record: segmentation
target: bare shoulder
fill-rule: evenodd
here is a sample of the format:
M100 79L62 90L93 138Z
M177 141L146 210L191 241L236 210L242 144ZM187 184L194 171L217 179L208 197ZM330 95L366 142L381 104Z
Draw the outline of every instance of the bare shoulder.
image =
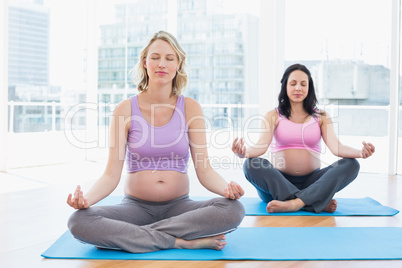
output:
M114 115L118 115L127 117L131 116L131 103L130 99L125 99L127 100L124 100L117 105L113 113Z
M190 116L198 115L202 114L202 110L201 106L197 101L192 98L188 97L185 97L185 109L186 117L188 116L192 117Z
M319 109L317 112L317 113L319 117L319 122L321 126L324 123L328 123L332 122L331 119L330 115L324 110Z
M266 117L278 117L278 113L276 109L273 109L271 110L266 113Z
M126 131L130 128L131 124L131 103L130 99L125 99L127 100L124 100L118 104L113 112L113 118L112 120L116 123L112 123L111 127L117 127L122 128L123 126L126 130Z
M324 116L325 117L330 115L324 110L320 109L319 109L318 108L317 113L319 116Z
M194 99L189 97L185 97L185 115L187 123L189 127L190 128L197 127L195 128L200 128L201 126L205 126L205 119L203 116L202 108L200 104L195 100Z
M272 125L276 126L278 123L278 111L275 109L271 109L273 110L268 111L265 116L265 119L270 123L268 124Z

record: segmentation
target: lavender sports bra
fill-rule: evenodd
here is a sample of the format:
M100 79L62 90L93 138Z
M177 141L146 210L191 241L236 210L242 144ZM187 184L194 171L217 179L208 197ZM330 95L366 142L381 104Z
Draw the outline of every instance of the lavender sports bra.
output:
M317 153L321 153L321 130L319 122L319 119L312 116L308 122L301 124L292 122L284 116L279 113L278 109L276 109L278 113L278 124L275 130L273 140L271 144L271 152L277 152L288 149L305 149Z
M189 149L188 128L185 116L185 96L179 95L172 118L166 125L159 127L155 127L148 123L142 115L138 105L137 95L130 97L131 103L132 115L130 128L128 134L128 140L126 152L126 165L128 173L146 170L171 170L183 173L187 173L187 169L189 156Z

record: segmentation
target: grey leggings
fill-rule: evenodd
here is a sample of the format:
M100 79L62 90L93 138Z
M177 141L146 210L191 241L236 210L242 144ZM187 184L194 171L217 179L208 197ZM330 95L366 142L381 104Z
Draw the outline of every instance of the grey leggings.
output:
M193 201L187 195L167 202L149 202L126 195L120 204L109 206L93 206L87 209L75 211L69 219L68 226L73 236L80 241L104 248L120 249L134 253L141 253L173 248L176 238L190 240L222 233L235 229L241 222L245 215L244 207L239 201L222 198L216 198L205 201Z
M302 176L292 176L279 171L267 160L262 158L250 158L245 161L243 169L247 180L255 187L260 198L267 203L273 200L278 200L283 201L291 199L300 198L306 205L303 209L318 213L325 209L335 194L337 192L344 188L356 178L358 174L360 166L357 160L345 158L335 162L331 165L325 168L316 170L308 175Z

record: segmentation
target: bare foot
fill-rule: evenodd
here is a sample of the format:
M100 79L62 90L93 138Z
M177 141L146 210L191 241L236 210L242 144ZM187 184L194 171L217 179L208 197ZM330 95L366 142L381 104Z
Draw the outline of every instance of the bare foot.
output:
M295 198L297 199L288 200L284 201L274 200L268 203L266 210L270 213L285 212L293 212L298 211L305 206L305 203L299 198Z
M224 234L221 234L216 236L207 237L191 240L185 240L180 238L176 238L176 242L175 243L174 248L191 249L209 249L222 250L228 242L224 241L226 239Z
M334 199L332 199L323 211L325 212L334 213L336 211L337 207L337 201Z

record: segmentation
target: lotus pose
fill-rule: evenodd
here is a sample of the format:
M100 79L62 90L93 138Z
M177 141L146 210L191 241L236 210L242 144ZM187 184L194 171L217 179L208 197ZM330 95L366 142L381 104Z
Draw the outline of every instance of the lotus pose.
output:
M204 119L200 105L196 101L181 94L187 83L185 53L173 35L160 31L154 35L140 55L138 64L134 67L140 93L121 102L114 111L110 131L109 155L107 165L103 174L84 196L80 186L67 199L67 204L76 209L69 219L68 226L73 236L82 242L92 244L99 248L118 249L136 253L140 253L173 248L184 248L188 249L207 248L221 250L226 245L225 233L235 229L241 222L245 214L243 206L237 199L245 194L241 186L234 182L228 183L212 169L208 159ZM205 201L194 201L189 198L189 180L187 169L190 154L193 161L198 179L205 188L221 196ZM124 198L120 204L105 206L93 206L94 204L111 194L119 183L124 163L127 170Z
M257 143L251 147L246 148L243 139L236 138L232 145L232 151L240 157L247 158L244 164L244 172L248 181L254 185L261 199L267 203L267 209L268 213L297 211L301 209L317 213L323 211L333 213L337 207L337 203L333 196L350 183L357 177L360 166L356 158L368 158L375 152L375 147L370 143L363 142L363 149L355 149L342 144L336 136L330 116L316 107L317 101L312 78L308 69L304 65L296 64L287 68L281 80L281 89L278 99L279 103L277 108L268 112L265 116L262 126L263 131ZM320 169L321 138L332 153L342 159L325 168ZM264 154L271 146L272 161L257 157Z

